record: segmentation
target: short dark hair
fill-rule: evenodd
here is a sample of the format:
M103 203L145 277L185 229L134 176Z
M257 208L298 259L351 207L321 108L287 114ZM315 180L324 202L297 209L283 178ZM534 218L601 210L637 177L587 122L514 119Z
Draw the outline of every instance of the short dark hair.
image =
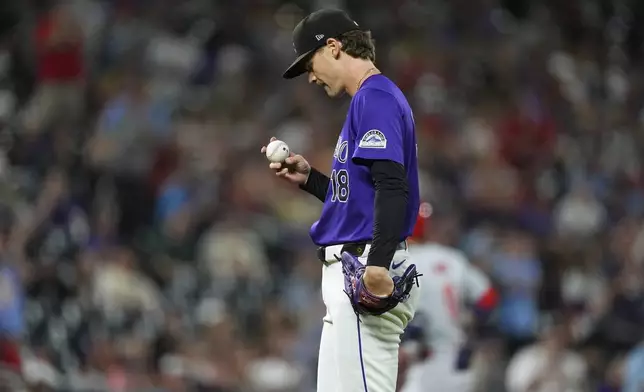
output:
M341 34L338 38L342 45L342 51L355 58L359 58L375 62L375 42L372 37L370 31L354 30Z

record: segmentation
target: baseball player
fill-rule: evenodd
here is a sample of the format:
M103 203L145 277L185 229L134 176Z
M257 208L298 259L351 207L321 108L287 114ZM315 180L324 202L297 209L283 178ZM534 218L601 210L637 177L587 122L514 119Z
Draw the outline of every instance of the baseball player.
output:
M469 366L473 350L471 338L465 331L462 320L465 306L471 306L474 314L475 322L481 324L486 321L497 302L497 296L488 279L481 271L470 263L464 254L456 249L433 242L424 242L425 234L422 229L426 224L425 220L429 217L427 203L422 203L410 251L411 256L416 262L423 288L418 309L418 316L407 329L403 338L405 341L402 352L406 352L407 337L417 340L410 345L417 349L416 356L420 361L410 365L401 392L450 391L468 392L473 389L473 373Z
M292 154L282 163L271 163L270 168L276 171L277 176L297 185L324 203L321 215L309 231L313 242L319 246L318 256L323 265L322 294L326 308L319 357L317 391L322 392L394 392L396 386L400 337L405 327L414 315L418 293L417 274L408 254L406 239L412 232L419 204L419 194L415 127L412 111L401 90L375 67L375 48L369 32L364 30L343 11L324 9L308 15L293 30L293 40L297 58L283 75L287 80L303 74L308 75L308 81L322 87L330 97L338 97L346 93L351 97L350 107L337 141L330 177L313 168L302 156Z

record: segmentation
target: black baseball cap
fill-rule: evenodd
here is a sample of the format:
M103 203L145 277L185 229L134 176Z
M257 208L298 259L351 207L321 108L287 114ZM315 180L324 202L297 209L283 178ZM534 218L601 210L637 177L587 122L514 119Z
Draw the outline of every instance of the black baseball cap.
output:
M292 79L306 72L305 66L307 62L316 50L324 46L328 38L336 38L349 31L360 30L358 23L353 20L346 12L336 9L322 9L312 13L299 22L293 31L293 44L297 57L293 63L288 68L282 76L286 79Z

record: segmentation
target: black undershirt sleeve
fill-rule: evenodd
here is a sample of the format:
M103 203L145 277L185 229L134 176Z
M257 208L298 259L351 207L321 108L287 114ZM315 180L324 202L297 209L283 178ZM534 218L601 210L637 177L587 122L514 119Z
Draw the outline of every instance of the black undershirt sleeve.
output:
M374 217L373 239L367 261L367 266L377 266L389 268L398 244L405 238L403 234L408 197L408 185L404 166L396 162L385 160L376 160L364 162L369 167L375 188Z
M324 174L315 169L316 168L311 167L311 171L307 180L305 184L301 185L299 187L317 198L324 203L329 186L330 182L330 178Z

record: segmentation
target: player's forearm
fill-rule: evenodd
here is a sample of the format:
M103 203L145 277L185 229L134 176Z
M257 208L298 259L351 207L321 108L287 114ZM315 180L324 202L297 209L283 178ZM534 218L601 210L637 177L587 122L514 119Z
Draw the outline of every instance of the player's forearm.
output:
M311 170L307 180L303 185L299 187L317 198L324 203L329 188L330 182L330 178L324 174L315 169L316 168L311 167Z
M408 199L408 186L404 167L396 162L388 161L374 161L371 165L371 172L375 187L374 218L373 238L366 265L384 267L388 269L402 235L404 229L406 210Z

